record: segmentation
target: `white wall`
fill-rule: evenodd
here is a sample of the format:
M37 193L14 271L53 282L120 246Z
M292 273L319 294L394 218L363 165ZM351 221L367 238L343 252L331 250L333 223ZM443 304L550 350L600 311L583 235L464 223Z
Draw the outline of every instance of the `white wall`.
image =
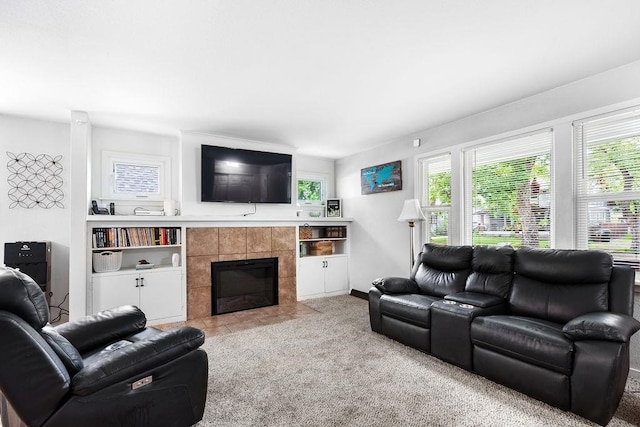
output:
M96 200L107 207L112 200L115 204L116 215L131 215L136 207L162 210L163 202L139 201L128 201L101 199L101 185L103 173L102 168L102 151L109 151L158 156L166 156L171 158L171 168L169 172L171 177L171 200L180 200L180 151L179 138L175 136L144 133L127 130L92 126L92 138L91 199Z
M343 198L345 215L354 218L351 246L352 254L350 261L350 283L355 290L368 291L372 279L380 276L397 275L406 275L408 267L408 225L396 221L402 206L402 200L414 197L415 176L413 171L416 157L430 153L449 151L459 153L462 146L520 133L548 126L556 126L554 155L564 158L563 162L568 168L556 171L556 178L567 184L563 186L564 193L555 200L560 215L556 238L557 247L568 247L572 245L573 220L570 208L573 196L571 188L571 162L566 157L571 155L571 120L581 115L586 116L599 113L612 108L621 108L634 102L640 103L640 86L637 82L637 77L640 73L640 61L542 93L504 106L431 129L394 140L370 150L336 161L336 179L337 197ZM368 195L360 195L360 169L365 167L402 159L403 179L403 191ZM411 141L415 138L420 138L422 142L420 148L414 148ZM461 238L457 238L451 243L463 243ZM453 230L456 237L460 236L459 230Z
M68 291L69 265L69 200L70 133L69 124L64 124L0 115L0 184L0 242L46 240L52 242L51 283L53 292L51 305L58 305L63 301ZM48 209L36 207L30 209L19 207L9 208L11 202L8 196L9 185L6 180L9 174L6 165L9 159L6 152L14 153L47 154L53 156L62 155L61 161L63 168L62 178L64 182L63 189L65 196L62 201L64 208L53 207ZM0 247L0 261L4 259L4 243ZM52 317L56 317L60 311L56 309L51 309ZM63 308L68 309L68 302L64 302Z
M296 171L301 170L328 174L331 178L329 184L331 196L333 192L334 161L310 157L296 155L291 148L270 143L218 136L204 133L183 132L181 137L182 159L182 189L181 214L192 216L208 216L218 218L224 218L235 217L242 218L244 214L254 212L254 204L204 202L200 202L201 186L200 181L201 165L200 150L201 145L214 145L280 153L293 154L292 168L293 172L292 183L292 204L259 204L255 206L256 211L252 218L269 218L273 217L282 218L295 217L297 208L295 203L296 191Z

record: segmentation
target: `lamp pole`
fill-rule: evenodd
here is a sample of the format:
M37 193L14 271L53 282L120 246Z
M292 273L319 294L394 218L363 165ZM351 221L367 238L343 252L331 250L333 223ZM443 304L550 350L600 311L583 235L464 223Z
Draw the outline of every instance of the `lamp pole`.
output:
M415 256L414 251L414 234L415 222L427 219L422 212L418 198L416 199L404 200L403 208L397 220L400 221L404 221L408 222L410 233L410 275L412 270Z

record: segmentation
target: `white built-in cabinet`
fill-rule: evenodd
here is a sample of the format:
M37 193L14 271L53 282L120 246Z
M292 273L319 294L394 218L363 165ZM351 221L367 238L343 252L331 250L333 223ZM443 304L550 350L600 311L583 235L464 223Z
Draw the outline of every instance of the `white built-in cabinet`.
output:
M184 228L171 222L131 220L125 222L114 216L100 222L96 220L89 222L88 233L90 237L88 263L89 279L88 298L89 314L124 305L136 305L144 312L149 324L169 323L186 320L186 291L183 242L184 236ZM122 259L118 269L114 271L110 262L105 267L100 258L105 251L111 257L115 254ZM137 270L136 266L142 259L154 265L151 269Z
M299 226L299 243L297 281L297 290L298 300L343 294L349 292L347 225L315 225L309 227Z
M180 317L182 313L182 271L178 268L161 268L152 270L134 271L126 271L94 274L92 282L93 307L95 312L119 306L132 304L138 306L145 314L149 322L155 322Z

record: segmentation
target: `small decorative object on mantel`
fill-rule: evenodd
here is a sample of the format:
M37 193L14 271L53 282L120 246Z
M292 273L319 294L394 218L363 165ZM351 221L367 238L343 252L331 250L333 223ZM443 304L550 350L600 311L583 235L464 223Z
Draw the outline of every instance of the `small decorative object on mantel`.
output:
M65 208L61 201L64 197L62 174L63 170L61 162L62 156L52 156L45 154L39 154L21 153L17 154L6 152L8 157L7 168L9 173L7 180L9 185L8 196L12 202L9 206L10 210L17 207L29 209L36 207L47 209L55 207Z
M342 216L341 211L341 200L339 199L327 199L326 206L327 213L326 214L327 217L340 217Z
M137 269L135 270L141 270L150 269L154 268L154 264L150 263L147 261L143 259L141 260L139 260L138 263L135 268Z
M383 164L361 169L361 194L365 195L370 194L402 190L401 161L394 161L394 162Z

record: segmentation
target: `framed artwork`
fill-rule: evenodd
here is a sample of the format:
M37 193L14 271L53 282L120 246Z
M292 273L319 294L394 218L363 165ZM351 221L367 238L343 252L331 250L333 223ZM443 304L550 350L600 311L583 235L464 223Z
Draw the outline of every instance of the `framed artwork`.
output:
M402 184L401 161L396 161L388 163L369 167L361 169L361 194L365 195L370 194L394 191L402 190Z
M327 199L326 206L326 216L329 217L340 217L342 216L341 211L341 200L339 199Z

